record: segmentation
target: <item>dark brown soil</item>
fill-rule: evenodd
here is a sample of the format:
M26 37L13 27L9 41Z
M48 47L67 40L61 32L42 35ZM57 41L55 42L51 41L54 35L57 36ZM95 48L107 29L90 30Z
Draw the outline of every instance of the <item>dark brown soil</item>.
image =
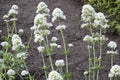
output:
M81 0L0 0L0 29L4 31L3 32L2 34L5 34L5 30L6 30L5 24L2 18L4 14L6 14L10 8L13 4L17 4L19 7L19 11L17 25L17 29L24 29L24 34L22 37L23 41L26 42L28 41L30 34L30 27L33 26L33 21L36 14L36 8L38 4L40 1L44 1L49 7L51 10L51 12L54 8L58 7L62 9L67 17L67 21L64 22L68 27L65 33L66 42L69 43L73 43L74 45L74 46L71 50L71 52L69 56L69 71L72 75L71 79L69 80L84 80L83 72L87 69L88 69L88 56L86 48L86 44L87 43L83 42L83 38L87 33L87 31L80 28L81 23L81 9L83 4L82 4ZM37 73L36 80L45 80L43 76L44 76L44 74L42 68L42 63L40 55L37 50L36 48L38 45L34 43L31 43L31 48L30 46L29 53L30 55L28 59L27 60L28 66L32 74L33 73ZM102 54L103 58L102 64L103 66L104 67L100 73L100 80L109 80L108 75L110 67L110 57L105 53L107 49L108 48L104 47L103 56ZM107 33L109 34L106 34L109 39L112 40L116 41L118 43L116 44L120 44L120 37L118 36L112 35L112 33ZM55 54L54 52L53 58L54 62L56 59L60 59L63 58L64 60L64 56L60 53L62 52L57 50ZM120 54L115 57L115 64L120 64ZM50 35L59 36L61 35L59 33L53 29L52 30L52 34ZM62 43L61 42L60 36L59 39L58 43ZM120 46L118 45L118 50L119 48L120 50ZM17 80L19 80L18 78ZM47 57L46 58L47 60Z

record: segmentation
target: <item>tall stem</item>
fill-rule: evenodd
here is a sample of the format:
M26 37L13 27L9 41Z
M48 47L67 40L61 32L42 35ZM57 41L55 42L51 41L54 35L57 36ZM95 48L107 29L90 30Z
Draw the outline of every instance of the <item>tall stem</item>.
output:
M45 60L42 52L41 54L42 59L43 63L43 66L46 68ZM45 68L44 71L46 79L47 80L47 73Z
M31 34L27 45L29 49L29 47L33 37L33 32L31 32Z
M93 68L97 67L96 66L96 55L95 46L95 42L93 40L92 44L93 50L93 58L94 56L93 61ZM93 39L94 34L93 36L93 32L92 27L90 22L89 21L90 28L90 32ZM93 71L93 80L95 80L95 71Z
M102 44L103 44L100 38L102 37L102 29L100 27L100 33L99 37L100 41L99 42L100 50L99 63L99 67L101 67L102 55ZM99 76L100 70L99 68L97 71L97 80L99 80Z
M9 29L10 31L9 26L9 22L6 22L7 27L7 31L8 37L9 39Z
M53 72L54 70L54 69L51 56L50 53L48 53L50 62L51 68Z
M88 48L89 60L88 58L89 64L89 80L91 79L91 58L89 45L88 44Z
M68 57L66 53L67 52L65 40L62 28L61 30L60 30L63 42L64 48L65 57L66 61L66 73L70 72L68 70Z
M46 48L49 58L52 71L53 70L54 70L53 64L51 56L51 52L49 50L48 52L49 46L47 45L47 41L44 40L44 44Z

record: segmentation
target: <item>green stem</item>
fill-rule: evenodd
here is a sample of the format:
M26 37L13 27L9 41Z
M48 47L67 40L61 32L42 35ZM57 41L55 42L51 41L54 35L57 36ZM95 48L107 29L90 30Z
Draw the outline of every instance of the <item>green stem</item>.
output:
M95 66L93 68L97 67L96 66L96 55L95 46L95 42L92 42L93 52L93 58L94 56L93 60L94 58L93 64L94 62L93 66ZM94 35L93 34L91 23L89 21L90 28L90 32L92 36L92 39ZM93 71L93 80L95 80L95 71Z
M7 31L8 37L9 39L9 29L10 31L9 27L9 23L7 22L6 22L7 27Z
M25 69L29 72L29 70L25 62L25 60L23 60L23 63L25 67ZM29 74L31 73L27 74L29 75L29 80L34 80L32 76Z
M46 42L48 48L49 46L48 36L46 34L45 38L46 36Z
M50 62L51 68L53 72L54 70L54 69L51 56L50 53L48 53Z
M15 35L17 33L16 24L16 20L13 20L13 25L12 34L12 36L15 30ZM16 18L16 15L12 16L15 18Z
M64 48L65 53L67 51L66 46L65 40L63 32L63 30L60 30L62 37Z
M46 68L45 60L43 54L44 53L41 53L43 64L44 67ZM47 80L47 73L45 68L44 71L46 79Z
M90 48L88 48L89 60L88 58L89 64L89 80L90 80L91 76L91 57L90 52Z
M68 73L68 57L69 56L65 55L66 61L66 73Z
M102 42L100 38L102 37L102 29L100 27L100 36L99 34L100 43L99 41L100 50L99 63L99 67L101 66L102 56ZM97 72L97 80L99 80L99 77L100 69L98 69Z
M46 41L44 39L44 44L46 48L49 58L52 71L53 69L54 71L54 69L51 56L51 52L49 51L47 50L49 50L49 46L48 46Z
M65 40L62 28L60 31L62 36L62 37L64 48L65 57L66 61L65 59L66 63L66 73L70 72L68 70L68 56L66 55L69 55L65 53L67 52Z
M31 32L31 33L27 46L30 46L30 44L33 38L33 32Z

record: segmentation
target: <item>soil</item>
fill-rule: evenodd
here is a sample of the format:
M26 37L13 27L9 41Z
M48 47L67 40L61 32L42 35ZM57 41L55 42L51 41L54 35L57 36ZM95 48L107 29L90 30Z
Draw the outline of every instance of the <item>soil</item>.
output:
M17 29L24 29L24 33L22 36L23 41L25 44L28 40L30 35L30 27L33 26L34 16L35 18L37 6L40 1L44 1L52 11L53 9L57 7L62 9L67 17L67 21L64 22L64 24L68 26L68 27L64 34L65 34L66 42L69 43L73 43L74 45L74 46L71 50L69 57L69 71L72 75L71 79L69 80L85 80L84 77L83 73L87 68L88 70L88 56L86 48L86 43L84 42L83 41L84 36L88 33L87 30L81 29L80 27L82 23L81 18L81 10L83 3L80 1L82 0L0 0L0 30L3 30L2 35L5 35L6 33L6 29L5 24L2 18L4 14L6 14L10 8L13 4L17 4L19 7L19 11L17 25ZM36 79L34 80L45 80L43 76L44 76L44 74L42 68L42 62L41 57L36 48L38 45L32 42L28 53L29 53L30 56L28 58L26 62L31 73L36 73ZM110 67L110 58L106 53L107 48L105 46L102 54L103 58L102 64L104 68L102 70L100 73L100 80L109 80L108 75ZM112 34L112 33L109 32L105 35L110 39L108 40L113 40L117 42L117 44L119 44L120 44L120 37ZM63 53L62 55L60 50L56 50L56 52L52 55L54 63L56 59L65 59ZM51 36L57 36L59 40L58 43L62 43L60 35L55 29L51 29L52 33ZM118 54L115 58L114 64L120 64L120 54ZM46 61L48 61L48 57L46 55ZM118 50L120 49L120 46L118 45ZM21 79L17 79L15 80L19 80ZM108 43L107 41L106 44Z

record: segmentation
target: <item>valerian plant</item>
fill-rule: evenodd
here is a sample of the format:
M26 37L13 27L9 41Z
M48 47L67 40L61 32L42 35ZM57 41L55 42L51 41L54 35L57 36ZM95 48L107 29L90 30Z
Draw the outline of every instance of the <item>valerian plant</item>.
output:
M37 7L37 11L36 12L37 14L34 19L34 25L35 26L31 27L31 31L32 29L34 33L34 42L39 44L39 46L37 48L39 52L41 55L43 63L43 68L45 75L46 80L63 80L65 78L69 79L71 77L69 77L70 75L68 71L68 55L70 52L70 47L74 46L73 45L72 43L68 44L68 48L67 50L67 46L64 36L64 31L67 27L65 25L61 24L62 19L63 20L66 20L66 16L65 16L63 11L59 8L55 8L52 13L52 21L53 23L57 22L58 23L58 27L57 25L56 30L60 31L62 38L63 42L61 44L57 44L57 42L58 38L54 36L49 39L49 35L51 34L50 28L54 25L52 23L48 22L48 18L50 18L50 14L49 13L50 11L48 7L44 2L40 2ZM65 64L63 58L62 60L57 60L55 63L55 66L53 62L52 56L53 52L57 52L54 50L62 48L63 45L63 53L65 56ZM49 64L48 66L44 56L47 55L49 58L51 71L49 74ZM66 70L65 75L62 69L64 65L66 65ZM59 71L55 70L55 67L56 65L57 69L58 67Z
M0 57L1 55L0 60L0 80L15 80L17 75L21 79L25 78L24 79L34 80L33 76L31 76L31 74L29 72L28 68L26 64L26 60L28 57L28 51L27 53L28 48L26 48L26 45L24 45L21 38L20 37L21 33L23 32L22 29L17 32L17 26L16 24L18 11L18 7L17 5L13 5L7 14L3 16L3 18L6 24L7 28L7 35L6 35L2 37L4 40L5 41L1 42L2 50L0 52ZM12 25L9 24L13 23L12 24ZM18 33L20 34L17 34Z
M86 6L85 4L82 8L82 13L81 15L82 19L85 23L81 25L81 27L86 29L91 33L87 35L86 35L83 40L84 41L88 43L87 48L89 57L88 59L89 63L89 67L88 71L86 72L83 74L87 75L85 74L88 72L88 80L99 80L99 74L100 70L102 67L101 63L102 59L102 48L104 44L104 42L108 39L105 37L106 36L102 34L104 30L105 31L108 27L109 29L109 25L107 24L108 22L105 17L103 13L99 12L97 13L91 5L87 4ZM96 51L96 49L95 45L99 45L99 52ZM93 57L92 55L93 52Z

